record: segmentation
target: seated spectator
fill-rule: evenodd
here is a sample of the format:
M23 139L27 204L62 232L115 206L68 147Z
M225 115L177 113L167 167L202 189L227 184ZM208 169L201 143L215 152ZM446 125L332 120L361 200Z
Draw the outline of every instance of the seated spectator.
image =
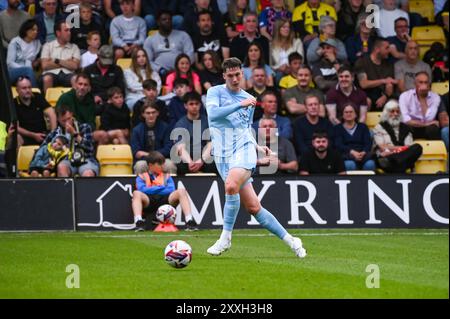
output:
M411 40L411 38L409 35L409 25L408 20L403 17L399 17L395 22L395 36L391 36L386 39L390 44L389 49L390 53L389 62L394 63L401 59L405 59L405 50L407 42Z
M341 154L344 160L346 171L359 170L370 170L375 171L375 163L372 159L372 155L371 151L372 147L372 138L366 124L356 122L357 116L357 107L351 103L347 103L343 109L342 123L335 126L334 137L336 148Z
M191 36L194 45L195 59L195 64L198 70L201 70L202 67L201 62L204 52L208 50L212 50L216 52L219 56L221 60L228 59L230 54L229 43L225 33L222 26L218 27L212 24L212 19L210 11L202 11L198 13L198 30Z
M419 47L416 42L411 40L407 44L405 50L405 58L400 60L395 63L394 67L395 73L395 77L398 81L398 88L400 92L403 92L415 88L415 75L419 72L426 72L431 80L431 69L429 65L419 59Z
M38 38L43 46L47 42L55 41L56 35L54 31L54 26L56 22L64 20L64 16L57 11L58 1L56 0L42 0L41 4L43 8L43 11L36 14L34 18L38 25Z
M402 116L399 105L395 100L390 100L385 106L378 125L373 130L375 147L378 165L387 173L404 173L409 169L413 169L415 163L422 153L422 147L418 144L413 144L413 136L409 127L402 122Z
M206 92L210 87L215 86L220 84L224 84L224 79L222 74L220 58L216 52L212 50L208 50L203 54L202 61L202 68L199 72L200 79L202 86L203 92Z
M38 55L41 49L41 45L38 39L37 40L38 27L35 20L31 19L23 23L19 31L19 36L12 39L8 46L7 55L7 64L10 82L13 83L21 76L27 76L30 80L33 87L38 87L38 85L34 72L40 65L40 61Z
M228 4L227 12L223 14L223 18L225 30L227 34L227 36L230 41L235 37L239 35L243 30L244 26L243 25L243 18L247 12L252 12L248 0L232 0L230 1L225 1L229 3Z
M259 121L269 118L274 119L276 123L278 130L278 136L290 139L292 138L292 129L290 120L286 117L277 115L277 97L275 93L270 91L265 91L261 96L261 107L263 111L262 117ZM253 122L253 127L257 132L259 125L258 120Z
M251 78L252 72L253 69L258 66L260 67L264 67L266 74L266 86L274 86L273 72L269 65L267 65L264 59L262 52L262 47L258 43L254 42L254 43L250 44L248 48L247 54L243 62L243 82L241 85L242 88L250 89L253 85Z
M107 39L106 38L105 31L102 25L98 24L93 18L93 12L91 4L87 2L81 2L78 6L80 20L79 23L79 27L72 28L71 33L71 42L77 45L82 53L86 52L88 48L87 38L89 33L95 31L100 35L100 44L106 44Z
M86 39L88 46L87 51L81 55L81 68L84 68L94 63L98 58L98 52L101 45L101 41L100 34L98 31L92 31L90 32L89 32Z
M134 0L119 0L121 11L122 9L122 15L117 16L111 21L110 32L111 37L114 48L114 54L115 60L126 57L130 57L133 51L144 44L147 34L146 24L143 18L135 14Z
M333 126L342 122L343 109L346 104L351 103L356 107L357 122L364 123L366 122L366 118L368 107L368 103L369 101L364 91L358 88L354 84L354 77L350 67L344 66L338 69L338 84L327 92L326 99L326 106L328 113L328 117Z
M296 174L298 170L298 165L297 158L293 144L286 138L278 135L277 124L275 120L271 118L262 118L256 123L259 123L258 131L258 144L262 146L268 146L271 150L273 155L260 160L259 165L264 166L273 163L277 166L277 174ZM259 170L260 174L262 173L260 168ZM268 163L264 163L264 161L268 161Z
M119 87L125 93L125 84L124 75L122 69L114 63L114 57L113 48L109 45L104 45L100 47L98 54L98 59L92 64L83 69L84 73L89 75L93 93L96 105L101 105L107 102L107 90L113 86Z
M43 91L44 95L48 87L58 86L71 87L71 80L75 71L79 68L80 62L80 49L74 44L70 43L70 26L64 21L55 22L54 31L56 35L56 39L50 42L44 44L41 54L41 58Z
M336 150L330 147L329 138L327 132L322 130L316 130L312 136L312 149L308 150L305 154L300 157L299 170L301 175L324 174L334 174L345 175L345 166L344 161L340 153Z
M314 131L320 129L326 131L328 135L329 145L332 146L334 138L334 132L332 124L325 118L319 116L320 101L318 97L314 95L307 95L305 98L306 115L298 118L293 122L294 145L296 149L296 154L300 157L312 149L312 143L311 143Z
M449 111L449 92L447 92L447 93L441 96L441 104L438 113L438 118L440 123L441 129L441 137L446 147L448 154L449 148L449 115L448 117Z
M104 110L101 115L101 122L100 129L106 132L108 140L105 144L128 144L128 140L130 131L130 113L128 108L124 101L123 93L119 87L111 87L108 91L108 102L106 105Z
M18 145L32 145L41 144L48 133L46 123L46 118L50 125L50 130L54 130L57 125L56 114L54 110L41 94L32 93L32 88L31 81L25 77L19 77L16 83L16 88L18 95L14 100L15 108L17 116L18 124L17 130L18 134Z
M336 41L333 39L327 39L320 44L321 49L322 47L323 54L320 60L316 62L313 66L313 79L319 89L325 94L330 88L335 87L338 82L337 72L346 62L337 58L337 50Z
M414 139L424 138L425 139L436 140L441 138L440 132L439 121L436 119L441 100L439 95L431 91L431 82L428 73L423 71L415 74L415 88L404 92L400 96L399 101L402 117L402 122L410 128Z
M311 41L315 38L319 36L319 28L320 18L325 15L332 17L336 22L337 18L336 10L331 6L318 0L308 0L294 8L292 20L297 36L301 37L304 45L308 46Z
M249 12L244 15L243 20L243 31L237 36L232 39L230 45L230 56L236 57L243 61L247 54L249 45L254 42L258 42L263 49L262 52L264 57L264 61L270 61L269 52L270 52L269 43L268 39L264 36L261 35L258 31L258 15L254 12Z
M169 119L169 127L172 128L182 117L186 115L186 110L184 106L184 102L183 98L185 94L192 91L189 86L188 80L184 78L179 78L174 81L174 87L173 92L176 94L170 100L168 107Z
M19 0L8 0L8 6L6 10L0 12L0 40L1 38L3 48L7 49L10 41L14 38L19 35L19 31L22 24L27 20L31 18L29 14L19 8L20 4L21 4Z
M214 26L220 27L223 31L224 24L222 19L222 15L217 5L217 0L196 0L194 1L190 1L186 5L184 9L184 29L189 35L193 35L197 30L198 26L197 27L198 16L200 12L205 11L210 11Z
M170 140L170 133L169 126L164 122L158 119L159 111L156 104L146 103L142 109L141 115L144 119L144 122L139 124L133 128L130 142L134 159L135 161L143 159L149 155L151 151L157 151L167 158L170 156L170 151L172 144Z
M358 20L359 15L365 13L365 5L363 0L350 0L346 1L342 1L342 9L338 12L337 27L339 31L338 37L343 41L349 37L354 35L355 28L358 24L359 18Z
M131 111L132 110L137 101L144 98L143 85L142 87L143 82L147 79L153 79L157 84L157 93L161 92L161 79L158 73L152 69L150 62L144 49L140 48L132 52L131 58L132 60L131 67L124 71L124 76L126 84L126 103Z
M93 177L99 174L99 165L94 155L94 142L92 136L92 131L91 126L86 123L79 123L74 117L70 107L63 105L56 109L58 125L56 129L51 132L45 139L41 145L48 145L56 136L63 135L68 139L68 145L71 145L70 150L70 156L66 159L62 160L57 166L57 177L71 177L77 174L83 177Z
M166 78L165 87L165 92L171 92L173 89L175 79L180 78L184 78L188 80L190 89L195 91L200 94L202 93L202 89L198 73L194 71L191 65L191 61L188 55L183 53L176 57L175 64L175 70L168 74Z
M178 139L175 145L175 149L181 162L176 163L178 175L183 175L187 173L195 173L199 172L208 173L217 173L216 167L211 156L211 142L202 138L204 133L208 128L208 123L206 115L201 113L201 96L196 92L189 92L184 95L183 99L186 110L186 115L179 119L173 128L172 132ZM189 140L185 140L188 133Z
M103 5L107 20L105 25L109 25L114 18L123 14L120 4L120 0L103 0ZM135 0L134 3L134 14L137 16L141 16L141 0Z
M136 102L133 107L131 124L133 128L140 123L145 121L141 115L143 106L147 103L156 104L157 108L160 110L159 119L169 124L169 115L168 109L165 102L161 100L157 99L158 95L157 86L157 82L152 79L144 80L142 84L144 97Z
M9 163L8 162L8 158L10 158L10 154L14 158L16 155L16 149L13 144L14 139L13 134L15 130L14 126L11 124L8 129L5 122L0 121L0 178L4 178L12 176Z
M288 58L288 62L289 74L283 76L279 82L278 86L280 87L282 95L283 95L286 89L293 87L297 85L297 74L299 69L303 62L303 57L297 52L293 52L289 54Z
M429 50L424 53L423 61L431 67L433 82L444 82L449 81L449 64L450 56L449 58L448 48L446 49L442 43L438 42L434 42L431 46ZM448 46L448 39L447 41L447 48Z
M385 38L392 36L395 36L395 22L398 18L403 17L409 22L409 18L408 13L396 7L396 0L383 0L383 4L382 8L379 12L379 20L380 18L379 28L377 31L379 36Z
M60 3L62 3L61 10L66 17L71 13L78 9L77 6L83 3L89 4L90 7L95 20L97 24L102 26L105 22L103 16L104 11L103 4L103 0L59 0ZM135 0L136 2L140 2L142 0Z
M367 13L361 13L358 18L358 22L356 26L355 33L350 36L345 40L345 44L348 60L352 65L360 58L364 56L368 55L372 52L375 39L375 35L374 28L369 27L366 22L370 15Z
M319 116L323 117L326 114L325 109L325 101L323 93L319 90L311 87L312 75L311 69L307 65L302 65L299 69L297 75L297 85L293 87L286 90L283 98L288 112L288 116L292 118L297 117L306 113L305 98L308 95L315 95L319 100Z
M259 25L261 34L266 37L270 41L272 41L272 38L276 21L280 19L284 19L291 20L292 18L292 14L289 9L285 4L285 0L271 0L271 6L265 8L261 13L259 17Z
M165 159L163 155L158 152L151 152L143 163L149 165L145 171L136 170L136 190L133 191L132 204L135 226L135 231L144 231L147 227L145 220L141 217L147 208L152 208L155 212L160 205L168 204L177 207L180 203L186 222L186 230L197 230L197 225L192 217L189 196L186 190L182 188L175 190L175 184L171 176L166 172L164 167L165 163ZM140 169L141 164L135 166Z
M142 4L142 15L146 23L148 30L152 30L157 28L157 15L161 10L165 10L171 12L172 16L172 24L174 29L181 30L183 29L184 21L183 15L185 6L184 1L178 0L167 0L163 1L157 0L145 0Z
M303 50L303 45L300 39L296 38L293 30L291 27L291 21L284 18L276 21L271 45L270 64L271 68L275 71L275 84L278 84L283 76L289 75L291 72L290 68L289 55L292 53L297 53L301 57L304 55Z
M387 60L389 53L389 43L383 39L376 39L373 50L370 54L359 59L355 64L355 72L357 75L360 87L364 90L371 101L371 111L380 111L386 102L395 95L395 90L398 82L394 77L394 69L393 65L388 63Z
M158 72L161 77L163 77L174 68L176 58L182 53L188 54L190 60L194 62L194 47L190 36L186 32L178 30L173 30L172 25L172 15L170 11L161 10L158 16L158 32L155 34L147 38L144 43L144 48L152 65L152 69Z
M69 147L67 138L63 135L57 135L50 143L41 145L40 147L34 155L30 163L29 168L29 172L31 177L50 177L52 173L56 173L56 168L59 163L69 155Z
M323 59L325 54L323 43L327 43L332 44L336 51L335 56L336 59L342 61L347 60L347 54L346 49L344 43L340 40L336 38L336 21L332 18L328 16L322 16L320 19L319 30L321 35L312 40L309 45L307 51L307 61L309 65L313 65Z

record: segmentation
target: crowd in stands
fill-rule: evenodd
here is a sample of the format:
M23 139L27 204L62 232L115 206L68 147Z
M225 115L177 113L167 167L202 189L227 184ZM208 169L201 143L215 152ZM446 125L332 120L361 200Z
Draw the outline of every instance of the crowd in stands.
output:
M257 98L253 127L257 141L278 147L273 156L258 161L261 166L276 163L279 175L338 174L358 170L392 173L414 172L414 162L423 154L417 139L444 141L448 153L448 90L440 95L431 90L432 83L449 81L448 56L449 9L447 0L420 0L435 6L433 19L409 10L408 0L80 0L0 0L0 35L11 84L17 93L14 102L18 118L18 145L40 145L30 168L32 176L95 176L99 174L99 164L95 156L97 146L105 144L130 144L134 161L146 158L151 151L158 151L166 158L165 169L178 175L200 172L215 173L216 169L210 157L211 143L202 137L208 123L204 102L208 88L224 83L220 64L225 58L236 57L242 61L243 73L241 87ZM425 26L439 30L445 37L425 47L411 30ZM57 87L66 87L53 106L47 98L48 90ZM381 112L380 123L368 128L367 117L370 112ZM0 125L1 151L13 129ZM172 133L178 128L190 132L189 143ZM377 16L365 8L372 4L378 5ZM171 161L173 151L183 160L180 164ZM80 163L73 155L80 155Z

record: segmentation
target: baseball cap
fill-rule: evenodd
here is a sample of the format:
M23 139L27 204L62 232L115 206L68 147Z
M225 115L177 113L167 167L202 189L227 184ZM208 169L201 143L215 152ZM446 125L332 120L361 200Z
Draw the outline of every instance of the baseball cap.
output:
M334 39L328 38L328 39L321 41L320 46L327 45L337 48L337 41Z
M104 45L102 46L101 46L98 53L98 57L102 65L109 65L113 64L113 59L114 55L112 46L108 45Z

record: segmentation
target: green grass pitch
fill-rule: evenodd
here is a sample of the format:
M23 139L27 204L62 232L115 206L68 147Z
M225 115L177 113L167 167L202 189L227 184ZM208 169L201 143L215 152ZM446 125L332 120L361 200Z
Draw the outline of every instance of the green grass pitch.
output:
M313 298L449 298L449 244L448 229L434 230L364 230L290 230L293 235L300 235L309 254L304 260L296 258L292 251L280 240L261 229L256 230L235 230L231 250L218 257L209 256L205 251L219 236L220 230L207 230L195 232L162 233L106 232L44 233L0 233L0 298L181 298L276 298L290 299ZM163 257L164 248L171 241L177 239L185 240L193 247L193 259L190 265L183 269L175 269L166 264ZM80 288L66 288L66 278L72 274L65 271L69 264L77 264L80 272ZM366 278L374 273L366 272L367 265L378 265L380 288L366 288Z

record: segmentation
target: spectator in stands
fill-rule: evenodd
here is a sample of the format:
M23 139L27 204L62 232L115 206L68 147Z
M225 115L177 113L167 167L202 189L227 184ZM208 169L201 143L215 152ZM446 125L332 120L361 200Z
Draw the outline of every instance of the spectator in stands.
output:
M192 62L194 59L194 50L192 41L190 37L186 32L172 29L172 15L170 11L161 10L158 16L158 32L152 36L147 38L144 43L144 48L152 65L152 69L158 72L162 78L170 71L174 69L174 65L176 57L183 53L187 54Z
M409 169L413 169L415 163L422 153L422 147L418 144L414 144L413 137L409 127L402 122L402 116L399 105L394 99L385 104L379 123L373 130L374 140L378 165L386 172L391 173L404 173Z
M203 92L206 92L210 87L215 86L220 84L224 84L224 79L222 74L221 65L221 61L216 51L211 50L207 50L203 55L202 60L202 68L199 72L200 79L202 86Z
M98 25L102 26L105 22L103 18L103 0L59 0L62 5L61 12L66 16L71 13L75 12L76 8L82 3L84 3L89 4L95 20ZM136 2L140 1L141 0L136 0Z
M396 7L396 0L383 0L383 6L379 13L379 17L380 21L379 25L378 34L379 36L385 38L397 35L396 34L395 29L395 22L398 18L402 17L406 19L409 24L409 18L408 13Z
M110 87L115 86L119 87L125 93L125 81L122 69L114 63L114 57L113 48L109 45L104 45L100 47L98 54L98 59L92 64L84 68L84 73L88 74L90 78L93 93L96 105L101 105L107 102L107 91Z
M86 52L88 48L87 37L89 33L94 31L98 32L100 36L101 44L106 44L106 38L105 31L102 25L96 22L93 18L93 12L91 4L87 2L81 2L78 6L79 13L80 19L79 23L79 27L75 27L71 29L71 42L77 45L82 53Z
M312 150L312 143L311 143L314 131L319 129L324 130L328 133L328 138L330 147L333 144L334 132L331 122L327 118L319 117L320 101L316 95L307 95L305 98L306 115L297 119L293 123L294 145L295 146L297 155L300 157L305 154L310 150Z
M77 174L83 177L93 177L99 174L99 165L94 155L94 142L92 136L92 131L91 126L86 123L80 123L74 118L73 113L69 107L65 105L61 105L57 110L58 127L49 134L42 143L42 145L46 145L52 141L57 135L63 135L67 138L71 153L68 159L65 159L60 162L57 167L57 177L71 177Z
M239 35L242 31L244 27L243 24L243 18L245 14L251 11L250 5L248 0L233 0L224 2L228 2L227 12L223 14L223 18L225 30L226 30L227 36L230 41L235 37Z
M6 10L8 7L8 0L0 0L0 11ZM21 2L20 1L18 8L20 10L24 10L26 9L24 4ZM7 131L6 129L5 133Z
M393 65L388 63L387 59L389 55L389 43L384 39L377 39L374 44L374 48L370 55L364 56L355 63L355 72L357 75L360 87L365 91L371 101L371 110L376 111L381 110L386 102L391 98L395 96L395 90L398 82L395 78Z
M336 51L335 55L336 59L342 61L347 60L347 56L346 49L344 43L340 40L336 38L336 21L332 18L328 16L322 16L320 19L319 30L321 35L311 41L308 47L307 54L307 61L309 65L313 65L323 59L325 52L323 45L324 42L333 42L333 47L334 45Z
M312 136L312 148L305 153L300 159L299 167L300 175L321 174L334 174L345 175L345 166L344 161L340 153L336 150L330 147L329 137L326 131L322 130L316 130Z
M261 107L263 111L262 117L259 121L269 118L274 119L278 128L278 136L290 139L292 138L292 129L290 120L286 117L277 115L277 107L278 105L277 96L274 92L270 91L265 91L261 96ZM259 126L259 122L254 120L253 127L257 132Z
M128 144L128 140L130 131L130 113L128 108L124 101L123 93L119 87L111 87L108 91L108 102L106 105L104 110L101 115L101 122L100 129L106 132L108 140L105 144Z
M404 124L408 125L415 139L421 138L435 140L441 137L440 132L439 121L436 119L441 100L439 95L431 91L431 84L430 77L427 72L422 71L415 74L415 88L405 91L400 95L399 104Z
M400 92L403 92L415 88L415 75L419 72L426 72L431 80L431 69L429 65L419 59L419 47L417 42L410 40L407 44L405 50L405 58L396 62L394 66L395 73L395 77L398 81L398 88Z
M224 32L219 32L219 27L221 30L222 26L218 27L214 26L212 23L211 13L208 11L202 11L198 13L198 31L193 34L192 37L195 53L195 63L198 70L201 70L202 67L201 62L204 52L208 50L212 50L216 52L219 56L221 60L228 58L230 53L228 40Z
M144 49L139 48L132 52L131 59L131 67L124 70L124 75L126 87L126 103L131 111L132 110L137 101L144 97L143 86L142 87L143 82L147 79L152 79L157 82L157 93L161 92L161 79L158 73L152 69L150 62Z
M449 111L449 92L445 93L447 94L441 95L441 103L440 108L438 112L438 116L441 128L441 137L446 147L448 154L449 148L449 115L448 117Z
M326 106L329 120L334 125L341 123L342 119L344 105L351 103L356 107L357 122L365 123L368 106L369 101L364 91L358 88L354 84L354 77L351 69L347 66L343 66L338 71L338 84L327 92L326 99Z
M110 30L111 37L114 48L114 52L115 60L125 57L130 57L133 51L144 44L147 34L146 24L144 20L134 12L134 0L119 0L120 6L123 13L122 15L117 16L111 21Z
M164 156L158 152L150 152L144 163L143 169L148 162L148 166L145 171L140 171L141 164L136 163L136 190L133 191L132 204L132 208L136 227L134 231L144 231L147 225L145 221L142 217L143 213L147 211L146 208L152 208L155 212L161 205L169 204L176 208L180 203L186 222L186 230L197 230L197 225L192 217L189 196L185 188L181 188L176 191L174 181L170 175L166 172Z
M86 42L87 40L88 47L86 52L81 55L81 68L84 68L94 63L98 58L98 52L101 45L101 37L99 32L97 31L92 31L87 34Z
M293 87L297 85L297 74L299 69L303 62L303 57L297 52L293 52L289 54L288 58L289 74L283 76L279 82L278 86L280 87L282 95L283 93L284 95L285 90L289 88Z
M350 102L343 107L342 123L335 126L334 139L337 150L340 151L345 163L345 167L346 171L359 170L370 170L375 171L375 163L372 159L372 155L371 151L372 147L372 138L366 124L357 122L357 107Z
M335 39L329 38L321 42L320 46L323 52L321 59L314 64L312 69L314 82L316 83L318 89L325 93L331 88L337 84L338 80L337 72L346 62L345 60L341 60L337 58L337 44Z
M70 43L70 39L71 35L70 30L70 26L64 21L57 21L54 26L54 31L56 35L56 39L50 42L44 44L41 54L41 58L43 91L44 94L49 87L58 86L71 87L71 80L74 73L79 67L80 63L80 49L74 44Z
M430 49L426 51L423 57L423 61L431 67L432 73L433 82L445 82L449 81L449 63L450 57L448 51L448 40L446 48L441 42L435 42L431 45Z
M202 88L200 80L198 73L194 71L191 65L191 61L188 55L182 53L175 59L175 70L169 73L166 78L165 87L165 92L171 92L173 89L175 79L180 78L184 78L188 80L190 89L194 90L200 94L202 93Z
M323 93L319 90L311 87L310 85L312 78L312 73L310 68L306 65L302 65L299 69L297 75L297 85L293 87L286 90L283 97L286 107L288 114L291 118L296 117L300 115L304 115L306 113L305 98L308 95L315 95L319 100L319 116L323 117L326 114L325 109L325 101Z
M8 158L10 154L14 157L15 157L16 150L15 146L13 149L13 140L14 142L13 134L16 130L12 124L7 128L6 122L0 121L0 178L4 178L9 177L10 174L9 170L10 166L8 162ZM10 152L14 152L14 155Z
M292 18L294 29L299 37L301 37L305 47L309 45L310 41L319 36L319 28L320 18L325 15L337 20L337 15L335 9L331 6L318 0L307 0L298 6L294 9Z
M275 25L276 21L280 19L286 19L290 21L292 17L292 13L288 9L286 5L284 0L271 0L271 6L265 8L261 13L259 17L259 25L261 33L264 36L270 41L272 41L273 32Z
M174 29L181 30L183 29L184 21L183 13L185 12L185 1L179 0L167 0L163 1L157 0L145 0L142 4L142 13L147 26L147 30L152 30L157 28L157 23L156 18L158 13L162 10L166 10L171 12L172 16L172 24Z
M298 165L297 158L293 144L286 138L278 135L277 124L273 118L262 118L257 122L259 126L257 131L258 135L258 145L270 147L273 154L274 155L260 159L258 164L262 166L273 164L277 166L277 174L296 174L298 170ZM258 172L263 173L260 168Z
M348 61L353 65L357 60L363 56L369 55L372 51L374 42L376 37L375 36L374 28L367 26L366 22L369 17L369 13L361 13L358 18L358 22L356 26L355 33L347 38L345 41L346 51L347 51Z
M169 116L169 127L172 128L176 123L181 118L186 115L186 109L184 105L184 95L193 90L190 88L188 80L184 78L177 78L174 82L174 87L173 92L175 95L170 100L168 107L169 111L168 110Z
M405 50L407 42L411 40L409 33L409 24L407 18L401 17L397 19L394 24L395 26L395 36L391 36L386 39L390 44L389 50L390 52L389 62L394 63L401 59L405 59Z
M266 86L274 86L274 81L273 72L269 65L268 65L264 59L262 51L262 47L256 42L250 44L248 48L247 54L243 62L243 75L244 73L243 82L241 87L248 89L252 87L253 85L251 77L253 68L259 66L265 68L266 76Z
M168 124L158 119L159 111L156 105L151 103L145 103L141 115L144 119L144 121L136 126L132 131L131 139L130 143L135 161L142 159L149 155L151 151L157 151L167 158L170 156L170 151L172 144L170 140L170 132Z
M32 92L32 87L30 79L23 77L18 77L16 84L16 88L18 95L14 100L15 108L17 116L18 124L17 130L18 134L18 145L34 145L42 143L42 142L49 131L47 131L46 118L50 125L50 130L54 130L57 125L56 115L55 111L51 106L44 98L41 94Z
M19 31L22 24L27 20L31 18L29 14L19 9L20 1L18 0L8 0L8 6L6 10L0 12L0 36L2 43L3 48L7 49L10 41L15 37L19 35Z
M123 14L120 4L120 0L103 0L103 4L105 13L107 17L107 25L109 25L114 18L122 14ZM134 3L134 12L135 16L141 16L141 0L135 0Z
M64 16L57 11L58 1L56 0L42 0L41 2L43 9L43 11L36 14L34 18L38 25L38 31L39 29L38 38L42 45L48 42L54 41L56 39L56 35L54 30L54 26L57 21L64 20Z
M19 31L19 36L12 39L8 46L7 57L7 64L10 82L14 84L19 76L27 76L31 81L33 87L38 87L38 85L34 72L40 65L40 61L38 55L41 49L41 45L37 37L38 31L38 27L35 20L31 19L23 23Z
M337 25L337 29L340 32L336 35L343 41L349 37L354 35L355 28L358 24L359 19L358 18L360 14L365 13L365 5L363 0L347 0L342 2L342 9L338 13Z
M139 100L134 104L132 114L132 128L133 128L140 123L144 121L144 119L141 115L143 106L147 103L156 104L156 105L160 111L159 119L167 123L169 122L169 116L166 104L164 101L157 99L158 95L158 86L157 82L152 79L145 79L142 84L144 97Z
M269 55L270 50L269 46L269 42L267 38L261 35L258 31L258 18L256 12L249 12L244 15L243 20L243 31L239 33L239 35L233 38L230 44L230 56L236 57L243 61L247 54L249 45L254 42L258 42L263 49L262 50L265 62L270 60Z
M67 138L63 135L57 135L50 143L41 145L40 147L34 155L29 165L29 173L31 177L50 177L52 173L56 173L56 168L59 163L69 155L69 147Z
M210 11L214 26L217 26L218 30L225 33L224 26L221 13L218 8L216 0L194 0L189 3L185 6L184 17L184 30L190 35L194 35L198 28L197 24L198 18L198 14L203 11Z
M203 134L208 128L207 114L201 113L202 104L200 95L196 92L189 92L184 95L183 99L186 110L186 115L179 119L174 126L172 131L178 139L173 141L176 142L175 149L180 160L177 164L177 174L195 173L199 172L208 173L217 173L216 167L211 156L211 141L203 139ZM186 139L188 135L188 141Z
M285 18L283 18L276 21L275 24L273 34L273 39L271 44L270 65L275 72L275 84L279 83L282 77L291 73L289 62L289 54L296 52L302 56L304 55L303 49L303 45L300 39L296 38L293 30L291 27L291 21Z

